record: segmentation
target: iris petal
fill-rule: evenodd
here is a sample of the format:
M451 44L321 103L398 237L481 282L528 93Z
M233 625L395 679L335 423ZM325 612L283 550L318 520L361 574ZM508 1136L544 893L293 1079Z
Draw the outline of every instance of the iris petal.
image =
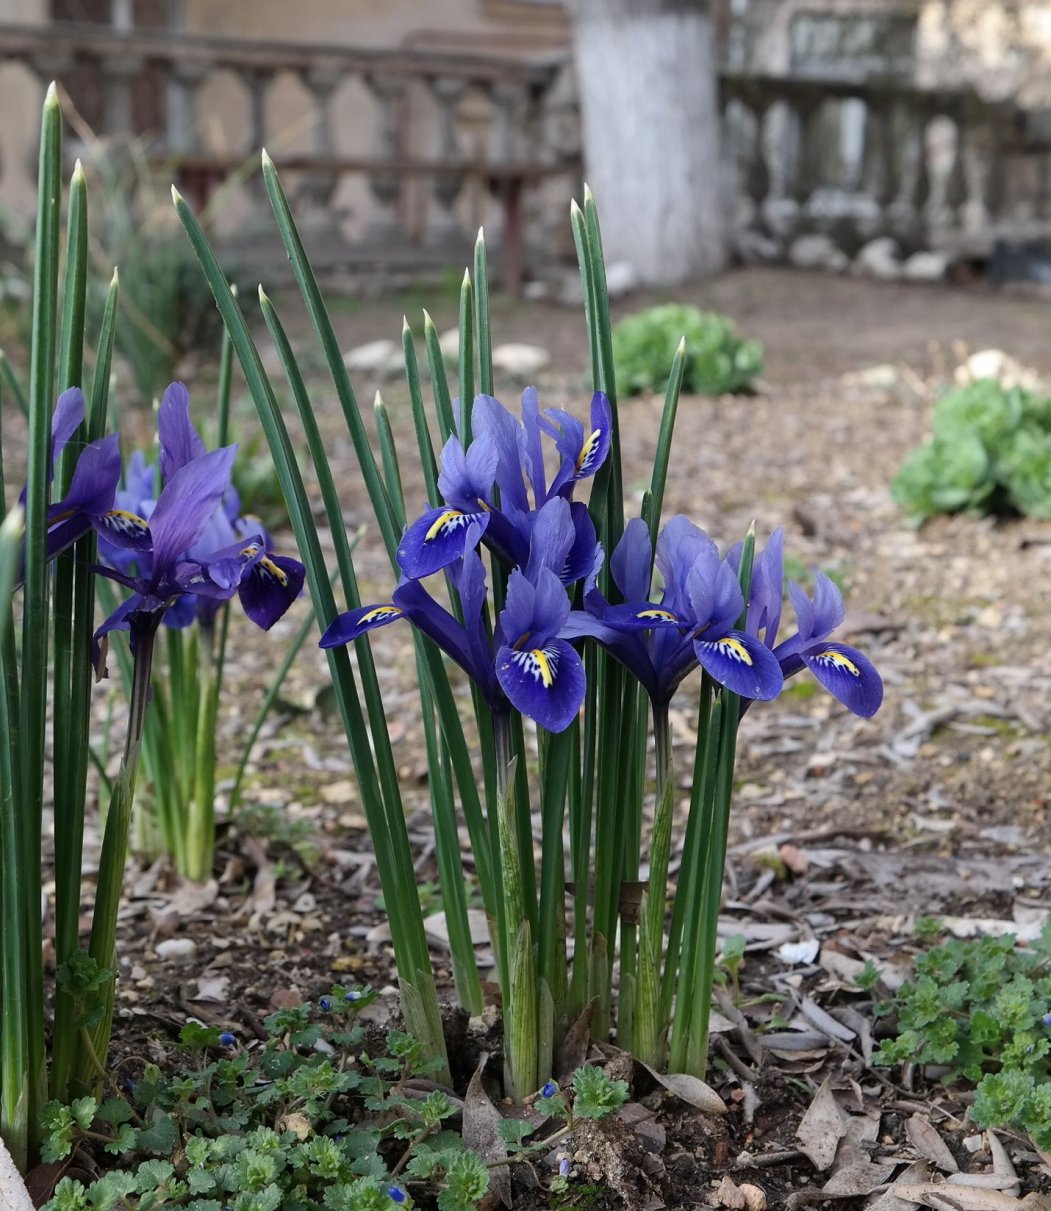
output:
M581 658L567 641L559 639L551 639L541 647L516 649L505 645L497 654L496 673L500 686L514 707L549 731L559 732L565 729L577 715L585 695L585 674Z
M366 632L398 620L404 616L404 611L398 607L391 604L381 604L361 607L338 615L326 629L319 643L323 649L344 645L356 639Z
M279 620L302 591L306 571L302 564L293 558L272 554L264 555L250 567L242 578L238 590L241 605L249 619L262 629L268 630Z
M406 576L412 579L421 579L448 566L463 555L468 528L475 524L482 533L488 525L489 514L485 512L469 513L445 506L427 511L407 528L398 547L397 556L399 565Z
M802 660L824 687L855 714L867 718L875 714L883 700L883 683L878 673L867 657L852 647L836 643L822 643L802 653Z
M711 640L695 639L693 646L697 660L715 681L745 699L770 700L778 695L783 685L783 676L777 660L764 644L743 632L732 631L719 638Z

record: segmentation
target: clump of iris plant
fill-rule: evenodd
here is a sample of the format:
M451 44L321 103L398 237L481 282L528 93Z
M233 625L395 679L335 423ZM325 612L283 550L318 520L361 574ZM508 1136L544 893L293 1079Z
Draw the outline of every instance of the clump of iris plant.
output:
M460 294L459 403L452 399L436 327L424 316L434 409L424 398L412 328L403 325L406 376L427 504L406 504L392 419L377 398L374 448L275 167L264 154L262 175L300 291L319 337L397 585L386 601L361 603L336 488L297 361L272 302L261 292L261 310L287 377L317 473L347 603L339 613L299 465L253 338L202 230L180 197L175 202L232 334L271 446L310 577L340 712L358 774L390 921L406 1022L442 1066L447 1058L392 747L369 631L402 619L413 625L437 858L458 996L479 1013L483 995L469 926L460 823L466 826L503 996L505 1089L515 1099L529 1098L557 1068L557 1046L572 1024L604 1041L615 1024L618 1043L653 1063L704 1076L719 906L738 729L752 702L776 699L787 677L807 670L859 715L872 714L883 691L866 658L833 638L840 608L820 578L813 599L792 590L797 634L779 635L783 589L777 537L757 553L753 534L725 555L685 517L660 522L679 394L688 354L683 340L676 351L639 520L626 520L609 312L597 211L591 195L570 213L581 269L594 392L585 413L543 406L531 388L514 411L495 398L485 248L481 233ZM673 694L697 687L697 732L690 778L675 777L668 708ZM667 874L677 786L690 785L683 859L671 905ZM479 742L477 765L465 733L457 666L467 674ZM574 949L568 964L566 893L571 892ZM651 717L657 769L656 787L647 777Z
M270 538L257 519L242 516L231 477L234 446L210 455L191 420L188 392L182 383L172 383L164 393L158 413L158 460L150 463L139 449L131 454L109 523L100 535L101 574L133 591L131 597L113 610L97 634L101 664L110 630L131 629L131 616L140 614L139 629L158 616L167 633L165 674L154 688L159 707L146 719L142 760L151 789L152 811L138 801L136 808L136 846L147 854L170 853L179 871L197 880L209 876L213 854L215 778L215 728L225 651L227 603L235 593L247 618L268 631L302 590L304 571L299 561L272 552ZM148 536L159 515L163 538L168 514L189 520L189 531L176 534L172 548L162 543L160 564ZM203 529L186 509L187 488L179 487L184 466L194 465L198 483L188 491L202 502ZM209 466L214 469L215 483L201 481Z
M303 585L303 567L294 559L268 554L262 531L238 534L223 512L237 448L232 445L208 452L189 417L189 395L183 384L173 384L166 390L158 416L160 488L155 498L145 494L142 463L133 463L122 497L117 499L112 447L104 461L93 456L87 467L97 475L98 500L111 495L112 507L83 514L104 540L107 562L96 567L98 574L124 587L130 593L95 629L93 658L97 678L106 678L109 643L114 633L127 632L131 644L132 676L124 754L107 813L99 877L99 887L116 887L127 856L134 791L149 702L155 643L161 625L172 615L177 621L192 601L195 610L207 610L238 595L248 617L265 630L275 623L297 597ZM98 904L93 920L89 953L101 969L113 969L118 895L109 895ZM112 1017L113 987L107 984L105 1010L91 1029L93 1046L87 1050L79 1077L84 1085L91 1083L95 1058L106 1054ZM197 804L201 815L188 817L192 835L211 836L211 802ZM91 498L88 484L81 496Z

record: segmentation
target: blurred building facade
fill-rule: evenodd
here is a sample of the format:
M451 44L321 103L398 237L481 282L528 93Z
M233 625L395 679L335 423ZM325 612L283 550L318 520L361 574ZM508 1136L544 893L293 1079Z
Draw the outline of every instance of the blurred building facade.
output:
M581 171L568 16L559 0L302 0L61 0L0 0L0 210L31 212L39 105L46 82L57 77L71 101L70 146L91 160L135 139L152 170L175 177L200 207L240 180L216 218L218 234L252 241L263 206L254 153L264 144L284 171L313 244L335 260L458 257L480 222L508 247L510 276L569 252L565 201L579 189ZM849 255L874 238L893 237L905 253L932 246L982 251L997 234L1051 232L1051 0L717 0L727 201L742 256L785 258L802 237L817 234Z

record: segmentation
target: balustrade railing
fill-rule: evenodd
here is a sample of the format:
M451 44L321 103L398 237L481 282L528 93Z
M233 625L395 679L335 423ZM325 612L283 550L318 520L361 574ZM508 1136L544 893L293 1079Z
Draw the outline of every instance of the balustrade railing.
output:
M507 285L518 287L526 254L552 248L548 233L563 220L566 194L580 183L579 120L565 53L537 58L278 43L87 26L24 27L0 25L0 64L20 62L45 83L76 65L78 81L93 80L98 94L83 106L98 116L102 137L149 134L149 155L203 205L223 180L247 176L227 234L251 239L265 201L248 161L263 144L275 155L319 257L331 264L389 263L408 252L413 265L459 259L481 221L495 244L502 241ZM849 253L876 236L892 235L906 252L929 246L985 244L1005 223L1047 225L1051 217L1051 141L1033 137L1013 104L986 102L967 89L921 89L898 80L854 81L722 72L720 78L725 169L739 247L761 243L767 256L784 256L800 235L823 232ZM546 181L561 178L556 221L545 211ZM138 130L146 111L162 115L160 131ZM0 173L7 171L0 128ZM135 103L151 87L148 107Z
M1010 104L985 101L967 89L922 89L897 81L858 82L724 73L721 78L726 157L737 199L735 218L738 232L755 232L784 250L798 236L820 231L849 251L880 235L895 237L906 252L930 246L979 246L999 222L1023 217L1026 204L1020 176L1034 151L1021 139L1017 108ZM1044 202L1028 203L1040 213Z
M253 210L263 204L258 175L247 166L262 145L271 150L314 234L317 253L332 264L396 258L410 245L414 262L463 253L483 219L495 243L504 242L509 275L518 277L525 242L523 197L553 176L579 174L578 155L563 155L540 137L547 101L564 63L562 56L528 59L403 49L372 49L211 38L165 32L56 24L48 27L0 26L0 63L19 61L38 77L42 88L72 65L87 66L98 96L70 99L100 118L102 140L143 134L149 158L170 170L201 206L226 178L243 172L247 179L228 233L244 238L260 228ZM136 127L135 89L148 79L157 97L164 128L147 132Z

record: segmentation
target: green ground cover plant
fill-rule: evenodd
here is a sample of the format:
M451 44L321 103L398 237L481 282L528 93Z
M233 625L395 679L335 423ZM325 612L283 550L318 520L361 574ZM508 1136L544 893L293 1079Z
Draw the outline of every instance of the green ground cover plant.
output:
M696 307L670 303L647 308L618 322L613 329L613 356L618 387L625 396L645 391L662 392L667 388L670 371L680 340L685 339L687 352L684 365L682 389L688 393L717 395L748 390L762 371L763 360L762 347L758 342L740 337L732 320L716 313L699 311Z
M1042 391L1016 386L1006 387L995 379L984 379L946 392L934 406L932 437L908 455L892 484L893 495L916 525L936 515L963 512L979 515L1027 515L1051 520L1051 396Z
M439 1088L425 1089L438 1064L413 1037L396 1029L383 1034L357 1018L376 999L373 990L336 987L315 1003L275 1012L264 1022L265 1040L247 1045L231 1033L192 1022L182 1029L179 1070L167 1075L151 1064L122 1091L48 1104L43 1111L45 1160L63 1160L82 1141L111 1155L119 1165L87 1186L72 1178L62 1178L44 1211L143 1211L162 1206L201 1211L375 1211L412 1206L422 1194L435 1195L439 1211L472 1211L488 1194L492 1166L541 1161L584 1118L601 1118L615 1112L627 1099L627 1085L589 1064L579 1069L564 1090L549 1082L532 1101L538 1114L530 1121L510 1117L498 1125L506 1156L489 1163L464 1145L462 1121L471 1111ZM547 1176L552 1189L566 1189L569 1165Z
M1027 1131L1040 1149L1051 1149L1051 922L1032 944L1022 945L1013 934L967 940L952 939L921 954L915 961L914 975L881 1010L896 1015L896 1037L882 1044L873 1059L882 1064L911 1063L935 1067L946 1085L962 1080L976 1084L976 1097L970 1113L978 1127L1014 1127Z

